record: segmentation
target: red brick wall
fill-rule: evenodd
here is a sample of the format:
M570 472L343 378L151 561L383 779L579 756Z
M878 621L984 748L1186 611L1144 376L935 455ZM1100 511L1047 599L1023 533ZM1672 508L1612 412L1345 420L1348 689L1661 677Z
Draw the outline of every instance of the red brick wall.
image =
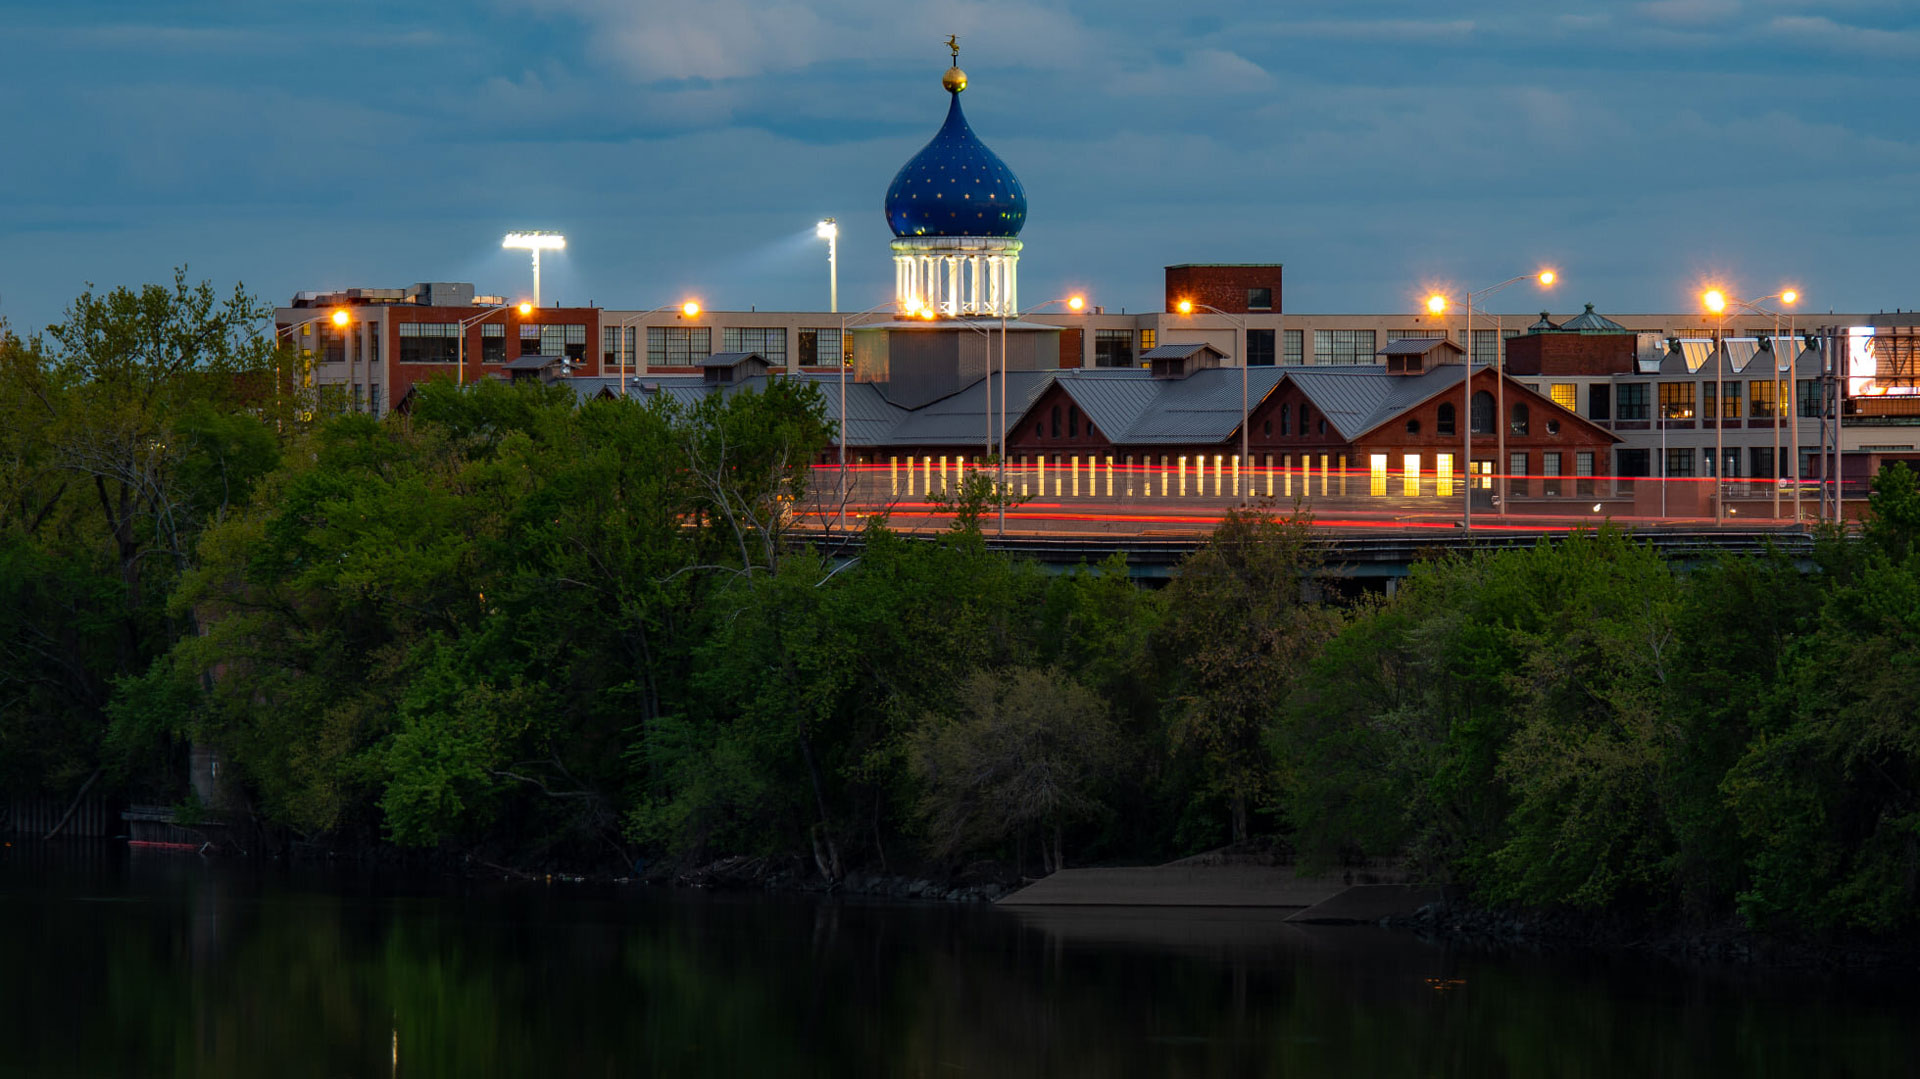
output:
M585 324L587 337L585 362L572 373L582 376L597 376L601 369L602 347L599 308L541 308L523 319L516 308L478 321L466 327L464 379L470 382L501 372L500 365L482 364L482 325L504 325L507 345L504 356L509 361L519 358L519 329L522 324ZM380 308L383 359L387 372L387 405L399 403L413 384L431 381L435 376L456 377L456 364L401 364L398 325L402 322L441 323L466 321L482 312L475 307L434 307L399 305ZM644 334L638 339L638 347L645 349Z
M1633 334L1538 333L1519 336L1506 342L1506 368L1510 374L1528 376L1606 375L1632 372L1637 343Z
M1064 389L1057 383L1043 393L1033 408L1011 425L1007 441L1008 453L1012 455L1106 453L1113 445ZM1074 410L1079 412L1078 436L1069 436ZM1052 414L1057 407L1060 420L1058 437L1052 434Z
M1279 312L1283 309L1282 265L1186 265L1165 267L1166 311L1173 312L1181 299L1211 306L1230 313L1249 312L1247 291L1251 288L1265 287L1271 290L1272 312Z
M1079 327L1068 327L1061 331L1059 339L1059 367L1063 369L1080 368L1083 364L1083 344L1084 330Z
M1530 474L1539 474L1542 452L1558 449L1563 455L1563 471L1572 474L1576 450L1593 450L1596 455L1596 470L1605 472L1614 441L1611 435L1509 379L1504 386L1504 403L1509 419L1513 404L1523 401L1530 409L1528 435L1508 433L1506 443L1507 453L1528 452ZM1385 453L1397 459L1402 453L1419 452L1426 459L1422 467L1431 468L1433 454L1450 453L1459 456L1469 415L1458 386L1399 415L1360 437L1356 451L1360 458L1372 453ZM1473 459L1493 460L1499 450L1497 433L1473 436ZM1454 406L1455 426L1452 435L1437 434L1439 406L1449 403ZM1493 373L1483 369L1475 373L1474 390L1494 391ZM1405 429L1408 420L1418 420L1419 430L1411 434ZM1558 434L1547 433L1547 420L1558 421Z

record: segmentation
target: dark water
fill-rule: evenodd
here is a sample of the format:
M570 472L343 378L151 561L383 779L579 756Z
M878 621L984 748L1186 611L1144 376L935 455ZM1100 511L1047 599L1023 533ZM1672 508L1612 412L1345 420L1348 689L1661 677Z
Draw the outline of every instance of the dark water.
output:
M1273 913L1093 910L1024 917L1005 910L691 895L573 885L485 885L280 871L110 849L15 847L0 849L0 1075L61 1076L1347 1076L1884 1076L1915 1070L1920 994L1903 984L1688 971L1649 961L1501 954L1435 945L1380 930L1287 927Z

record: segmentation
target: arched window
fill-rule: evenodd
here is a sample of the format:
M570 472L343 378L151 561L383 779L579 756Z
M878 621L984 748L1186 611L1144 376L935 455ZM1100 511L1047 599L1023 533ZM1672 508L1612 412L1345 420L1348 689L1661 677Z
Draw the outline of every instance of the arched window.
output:
M1077 438L1079 435L1079 420L1080 418L1077 406L1069 406L1068 413L1068 438Z
M1530 416L1528 408L1525 404L1516 402L1511 409L1511 419L1510 423L1511 433L1519 435L1525 435L1529 433Z
M1486 391L1480 391L1473 394L1471 401L1471 412L1470 416L1471 430L1473 434L1493 434L1495 421L1495 403L1493 395Z
M1263 428L1263 435L1266 437L1271 437L1273 433L1273 426L1271 418L1264 421Z
M1298 405L1299 421L1299 432L1302 437L1306 436L1309 432L1309 407L1307 403L1303 402Z
M1050 420L1051 436L1055 438L1060 437L1061 431L1061 419L1059 406L1055 405L1050 409Z
M1291 434L1290 427L1291 409L1283 403L1277 410L1280 421L1280 432L1283 436Z
M1452 403L1443 402L1438 407L1436 413L1436 433L1440 435L1456 435L1456 409Z

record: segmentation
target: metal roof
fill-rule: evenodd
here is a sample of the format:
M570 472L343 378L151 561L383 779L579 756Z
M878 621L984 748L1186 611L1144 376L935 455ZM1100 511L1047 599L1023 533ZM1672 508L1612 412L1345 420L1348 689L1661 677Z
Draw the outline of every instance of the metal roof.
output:
M1268 367L1252 368L1214 368L1199 370L1181 379L1145 380L1158 389L1155 400L1142 410L1124 432L1109 433L1110 441L1137 444L1170 444L1223 441L1239 429L1242 405L1240 372L1244 370L1247 378L1245 403L1249 411L1267 397L1294 368Z
M1445 338L1413 338L1409 337L1390 341L1376 351L1375 355L1388 356L1423 355L1435 349L1443 346L1452 348L1456 352L1463 352L1460 346Z
M768 362L765 356L758 352L723 352L712 354L695 362L694 366L706 368L732 367L749 360L757 360L764 364Z
M1621 333L1631 332L1622 325L1596 313L1593 304L1587 303L1583 314L1570 319L1558 328L1562 331Z
M1464 364L1444 364L1417 375L1388 375L1382 365L1366 365L1343 368L1293 368L1288 378L1329 421L1343 438L1352 440L1381 423L1459 382L1464 370Z
M540 371L557 364L564 365L568 362L565 356L545 355L523 355L502 365L500 369L510 371Z
M1209 351L1220 357L1225 357L1225 353L1205 342L1179 342L1160 345L1141 354L1140 360L1145 361L1160 359L1184 359L1203 351Z
M1088 417L1091 423L1111 441L1120 441L1158 398L1160 382L1146 376L1146 372L1136 369L1105 375L1088 376L1075 372L1056 380Z

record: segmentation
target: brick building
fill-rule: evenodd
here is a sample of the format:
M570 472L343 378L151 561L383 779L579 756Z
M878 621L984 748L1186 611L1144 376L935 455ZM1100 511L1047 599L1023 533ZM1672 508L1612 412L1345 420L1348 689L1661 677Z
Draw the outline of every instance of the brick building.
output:
M569 375L591 377L601 374L601 353L593 344L601 338L601 311L596 308L523 308L494 296L476 296L470 283L420 283L406 289L353 289L298 294L292 303L275 311L276 333L310 358L312 381L322 400L338 401L336 407L381 415L404 399L416 384L441 376L465 381L507 376L506 365L523 357L546 356L561 358ZM345 326L336 323L335 312L346 312Z

